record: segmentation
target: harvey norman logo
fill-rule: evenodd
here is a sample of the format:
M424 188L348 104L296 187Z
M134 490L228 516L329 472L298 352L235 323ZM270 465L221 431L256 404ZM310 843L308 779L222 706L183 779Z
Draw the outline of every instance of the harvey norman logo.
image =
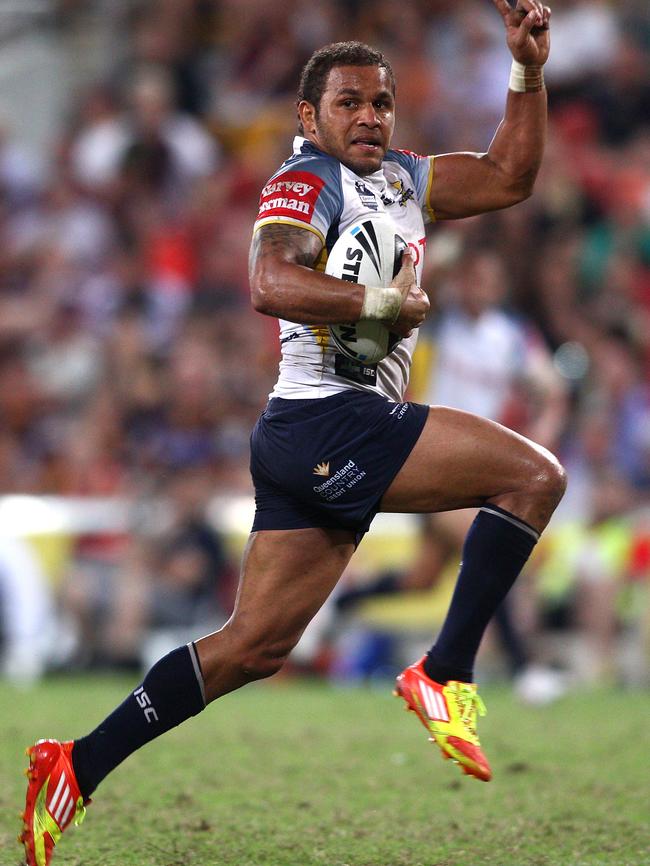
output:
M262 198L278 193L291 193L300 197L306 197L314 188L314 186L301 181L289 181L286 180L268 183L262 191Z
M295 199L289 199L285 197L277 197L261 203L259 210L260 215L272 210L280 208L295 211L300 213L309 214L311 210L311 206L308 202Z
M272 216L285 216L301 219L305 222L311 222L318 197L324 185L324 181L317 175L311 172L297 171L286 171L266 184L261 193L258 218Z
M324 462L319 464L313 469L313 474L325 477L329 477L330 473L330 466L329 462L325 463Z

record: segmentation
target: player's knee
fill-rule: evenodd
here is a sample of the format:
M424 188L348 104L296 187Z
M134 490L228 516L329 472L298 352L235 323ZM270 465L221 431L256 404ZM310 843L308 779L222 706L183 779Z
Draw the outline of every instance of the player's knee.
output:
M534 489L539 496L547 500L555 507L560 501L566 489L567 483L566 471L557 459L548 451L539 453L535 473Z

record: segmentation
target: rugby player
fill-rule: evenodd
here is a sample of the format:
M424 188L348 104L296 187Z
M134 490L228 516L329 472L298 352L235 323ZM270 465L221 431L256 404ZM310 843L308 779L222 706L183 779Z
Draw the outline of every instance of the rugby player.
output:
M424 221L460 218L510 206L530 195L543 152L547 108L542 69L549 53L549 9L536 0L522 0L514 11L505 0L492 0L503 19L513 63L504 117L487 152L426 157L389 149L395 121L395 83L389 62L379 53L361 43L338 43L315 52L303 71L298 98L299 131L292 154L263 189L250 258L251 295L255 310L281 319L282 356L279 380L251 438L251 468L256 490L256 516L244 557L235 610L224 628L163 657L118 708L85 737L69 742L42 740L30 748L29 783L22 835L28 866L47 866L63 830L83 818L89 798L102 779L130 754L228 692L277 672L340 576L377 511L428 513L475 506L481 508L465 540L462 564L446 620L430 652L398 676L397 692L418 715L441 750L471 776L488 781L492 774L476 734L476 715L484 710L473 680L473 661L486 625L513 583L564 492L565 476L552 454L500 425L463 412L402 401L417 330L430 306L419 285L425 241ZM324 253L352 221L382 211L388 213L411 248L391 288L354 285L321 272ZM327 342L327 325L365 319L386 321L403 338L396 349L373 369L342 361Z

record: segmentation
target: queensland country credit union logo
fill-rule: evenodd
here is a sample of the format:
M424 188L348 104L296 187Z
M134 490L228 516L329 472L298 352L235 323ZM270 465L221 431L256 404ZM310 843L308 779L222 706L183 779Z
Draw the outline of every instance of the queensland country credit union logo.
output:
M318 464L313 470L313 474L320 476L327 477L330 475L330 463L323 462Z

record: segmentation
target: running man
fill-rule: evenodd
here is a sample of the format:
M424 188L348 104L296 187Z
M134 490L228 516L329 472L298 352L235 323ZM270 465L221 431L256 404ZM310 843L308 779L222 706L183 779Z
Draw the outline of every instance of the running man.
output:
M426 220L460 218L510 206L530 196L542 156L547 118L542 68L548 56L550 10L536 0L522 0L515 11L503 0L492 0L503 19L513 62L504 118L486 154L449 154L433 158L389 149L395 121L395 83L389 62L378 52L360 43L338 43L315 52L303 71L298 98L299 133L292 154L263 189L250 258L251 295L255 310L281 319L282 357L279 380L251 437L251 468L256 490L256 516L245 554L234 613L221 630L177 649L157 662L139 685L93 732L72 742L40 741L31 748L23 835L28 866L47 866L63 830L83 817L88 800L104 777L138 748L202 710L221 695L277 672L335 585L377 511L426 513L477 506L480 510L466 538L462 566L446 620L430 652L398 676L397 691L418 716L444 754L472 776L487 781L492 775L476 734L476 715L484 710L473 681L473 662L487 623L513 583L564 492L564 472L551 453L495 423L456 410L402 402L416 333L430 306L420 284ZM411 247L391 288L354 285L321 272L326 251L352 221L381 212L388 213ZM358 368L343 361L327 342L327 324L383 320L404 339L376 368ZM335 498L325 480L353 475L356 482Z

